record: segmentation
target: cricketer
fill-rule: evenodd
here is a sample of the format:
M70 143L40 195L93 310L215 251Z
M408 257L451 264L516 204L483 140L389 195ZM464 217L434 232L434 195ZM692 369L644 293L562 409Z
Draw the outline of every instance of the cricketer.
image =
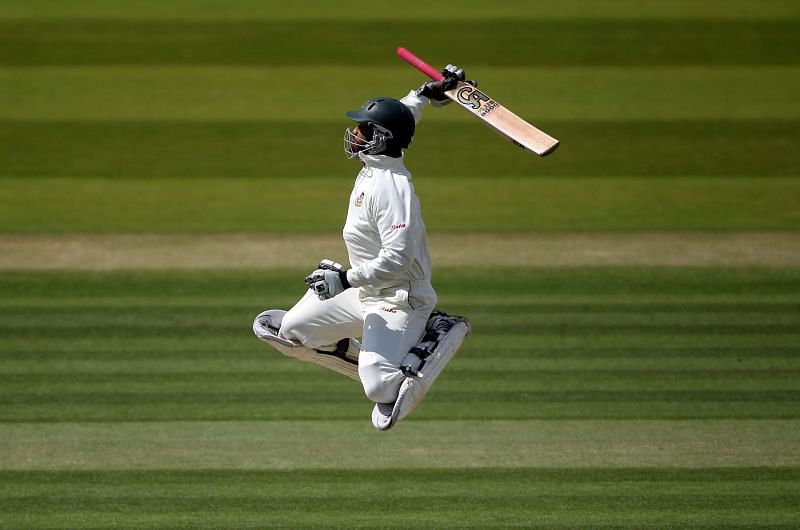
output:
M343 232L350 268L326 259L304 280L310 289L288 312L278 309L264 311L256 317L252 328L258 337L287 356L324 366L360 382L368 399L373 402L371 420L379 431L387 431L416 408L470 331L469 320L436 310L437 296L431 284L432 269L425 226L410 174L404 163L403 150L410 148L416 127L426 106L441 107L450 101L444 93L465 80L464 70L449 64L442 72L443 79L426 83L400 100L382 96L370 99L360 109L345 113L356 124L344 132L344 150L349 159L357 159L362 165L351 193Z

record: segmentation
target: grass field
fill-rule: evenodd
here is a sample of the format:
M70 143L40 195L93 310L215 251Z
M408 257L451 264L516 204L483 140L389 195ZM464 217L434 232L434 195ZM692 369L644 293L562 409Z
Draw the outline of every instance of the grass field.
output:
M303 271L204 272L8 273L2 276L2 397L0 453L4 526L319 525L323 526L666 525L776 526L795 523L800 492L800 363L796 348L800 335L800 280L793 269L506 269L489 278L482 269L442 270L437 283L445 307L471 316L475 332L419 411L389 435L375 434L368 420L369 406L357 385L320 368L281 358L249 336L248 322L267 299L276 305L289 305L301 289L296 279ZM521 291L515 278L529 276L528 289Z
M800 526L800 114L800 5L794 0L566 0L557 3L509 0L490 6L471 0L403 4L310 0L302 5L254 0L2 1L0 17L0 528L80 528L297 527L788 528ZM443 309L470 317L474 332L418 410L391 433L376 433L369 423L370 404L353 381L282 357L255 340L249 325L261 309L290 306L303 293L301 279L323 250L344 258L338 238L356 165L342 156L343 113L375 95L403 96L424 79L394 56L395 46L407 46L433 64L462 64L489 94L563 141L559 151L544 160L522 153L457 108L427 111L406 159L421 199L435 257L434 280Z

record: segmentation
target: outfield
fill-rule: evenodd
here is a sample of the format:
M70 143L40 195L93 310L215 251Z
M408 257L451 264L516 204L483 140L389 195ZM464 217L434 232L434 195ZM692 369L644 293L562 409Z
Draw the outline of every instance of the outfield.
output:
M301 13L295 5L254 0L3 1L0 16L0 528L370 527L692 527L788 528L800 526L800 103L800 7L791 0L565 0L556 4L511 0L486 7L472 0L395 5L309 0ZM285 359L252 336L251 319L266 307L287 307L303 292L302 278L322 255L345 259L339 234L356 165L340 152L345 111L377 93L401 97L424 79L393 55L400 44L434 64L456 62L494 97L563 141L560 150L544 160L519 151L457 108L427 111L407 160L421 198L435 262L434 279L442 308L471 318L474 331L421 407L393 431L377 434L369 422L370 405L356 383L320 368Z
M3 433L0 448L4 526L186 526L190 525L453 526L513 525L576 526L789 526L796 521L800 479L799 362L800 297L796 270L619 268L576 269L475 269L442 269L437 280L444 306L471 316L475 332L418 412L390 434L377 434L368 421L369 406L357 385L317 367L282 359L252 338L248 322L265 304L288 305L299 293L301 271L21 272L2 275L2 311Z

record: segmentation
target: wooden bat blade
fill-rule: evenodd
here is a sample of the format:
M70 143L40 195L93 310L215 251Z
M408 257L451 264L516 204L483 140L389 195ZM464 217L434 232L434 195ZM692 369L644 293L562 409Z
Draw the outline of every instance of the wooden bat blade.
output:
M455 89L446 92L446 95L475 116L483 121L497 132L511 141L516 145L540 156L545 156L555 151L559 145L559 141L532 125L497 102L475 87L465 82L459 82Z

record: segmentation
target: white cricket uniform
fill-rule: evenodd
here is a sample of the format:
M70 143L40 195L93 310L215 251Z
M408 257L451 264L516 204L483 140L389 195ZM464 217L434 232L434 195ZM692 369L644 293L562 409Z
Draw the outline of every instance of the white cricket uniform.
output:
M329 346L346 337L362 337L362 347L359 357L359 375L368 399L381 403L394 403L404 376L398 368L404 356L422 337L428 317L435 307L437 298L431 284L431 264L425 227L409 172L401 159L380 155L360 155L364 166L358 174L350 199L343 235L351 267L348 273L348 280L352 287L334 298L322 301L310 290L283 318L280 332L284 337L297 339L307 347L318 348ZM402 101L412 112L417 123L429 98L418 97L413 90Z

